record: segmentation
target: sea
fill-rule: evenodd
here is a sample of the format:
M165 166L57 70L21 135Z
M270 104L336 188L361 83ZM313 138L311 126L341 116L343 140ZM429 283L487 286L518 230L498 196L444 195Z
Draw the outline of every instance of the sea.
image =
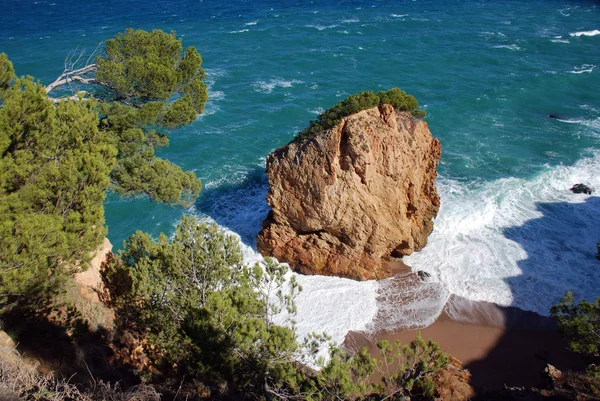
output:
M549 315L549 308L568 290L578 298L591 300L600 295L600 260L595 258L600 235L600 5L599 1L533 0L362 0L231 0L131 1L0 0L0 52L6 52L20 75L31 75L46 85L60 75L67 61L85 62L104 41L129 28L174 30L186 46L195 46L202 55L210 97L204 113L192 124L170 133L171 144L157 154L195 172L204 184L196 204L187 209L154 203L145 198L122 198L110 192L105 203L108 237L117 250L135 230L171 234L183 213L199 216L238 236L248 263L261 262L254 240L268 211L265 160L269 152L287 143L322 111L358 91L401 88L418 99L433 135L441 140L443 149L437 184L442 203L426 248L403 259L415 271L422 270L432 275L426 283L403 277L365 282L329 277L297 276L304 290L297 299L298 313L295 319L299 335L324 330L339 344L349 330L393 330L428 326L438 317L451 295L471 301L484 301ZM594 189L593 195L575 194L569 189L580 182Z

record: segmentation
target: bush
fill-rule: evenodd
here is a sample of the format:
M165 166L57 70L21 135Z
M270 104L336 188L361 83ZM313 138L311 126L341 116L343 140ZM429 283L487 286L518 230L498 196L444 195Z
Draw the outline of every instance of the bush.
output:
M294 356L298 348L294 331L271 323L270 317L285 307L293 313L293 296L300 289L293 280L283 289L283 275L287 270L272 260L267 260L264 266L256 265L252 267L245 265L238 241L235 237L223 234L216 226L202 223L192 217L184 216L172 240L162 235L155 241L147 234L138 232L128 239L118 257L112 257L103 270L103 279L110 292L111 303L116 308L117 324L122 336L133 331L149 360L143 374L154 380L167 380L185 377L193 377L215 391L229 388L229 392L241 392L259 398L269 386L296 392L301 378ZM271 295L279 300L274 304Z
M377 343L382 358L378 363L378 371L381 375L383 386L382 390L387 395L403 395L431 397L435 395L433 376L441 369L447 367L449 360L446 354L440 351L440 346L431 340L425 341L418 332L416 339L409 344L403 346L398 340L393 347L387 340ZM397 368L391 369L396 364Z
M370 91L364 91L351 96L335 105L328 110L318 115L317 120L311 121L309 127L299 133L293 141L298 141L325 130L333 128L340 122L342 118L382 104L391 104L398 111L409 111L413 116L421 118L425 116L425 112L418 109L418 103L415 97L406 93L398 88L393 88L386 92L382 91L377 93Z
M597 297L593 303L582 300L579 304L575 304L572 292L567 292L564 297L560 299L559 304L551 307L551 315L557 319L561 333L568 342L569 349L582 354L593 357L598 357L600 349L600 297Z

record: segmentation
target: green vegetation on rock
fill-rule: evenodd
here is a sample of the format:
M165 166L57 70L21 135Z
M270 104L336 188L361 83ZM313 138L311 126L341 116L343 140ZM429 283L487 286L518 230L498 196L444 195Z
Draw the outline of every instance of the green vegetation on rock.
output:
M433 397L435 393L435 387L433 379L433 375L448 365L449 360L446 354L440 351L439 345L430 340L425 342L418 332L416 339L407 345L402 345L398 340L393 346L387 341L382 341L377 344L383 360L379 361L378 369L382 377L384 394L403 395L410 395L415 393L427 397ZM394 364L398 365L396 370L389 370Z
M583 300L576 305L572 292L567 292L563 298L561 298L559 303L551 308L551 315L557 319L562 334L568 342L569 349L576 352L592 357L596 357L600 356L600 297L597 297L593 303Z
M406 93L398 88L393 88L387 91L382 91L375 93L371 91L363 91L358 94L352 95L332 107L326 111L318 115L316 120L310 122L309 126L297 135L294 141L298 141L318 133L332 128L338 124L342 118L383 104L391 104L398 111L404 111L409 112L415 117L421 118L425 116L425 111L418 109L418 102L415 97Z

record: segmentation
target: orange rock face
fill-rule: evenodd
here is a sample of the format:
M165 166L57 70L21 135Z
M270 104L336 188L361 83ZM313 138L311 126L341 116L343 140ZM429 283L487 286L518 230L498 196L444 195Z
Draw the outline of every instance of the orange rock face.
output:
M295 270L302 273L341 276L359 280L384 278L392 274L385 262L391 257L402 257L422 248L433 228L433 221L439 208L439 198L434 184L437 176L436 168L441 154L440 142L432 136L425 122L412 117L407 113L398 113L389 105L382 105L344 118L337 126L318 135L290 144L271 153L267 160L267 171L270 187L267 200L272 209L263 226L257 240L258 248L263 255L273 256L281 262L287 262Z

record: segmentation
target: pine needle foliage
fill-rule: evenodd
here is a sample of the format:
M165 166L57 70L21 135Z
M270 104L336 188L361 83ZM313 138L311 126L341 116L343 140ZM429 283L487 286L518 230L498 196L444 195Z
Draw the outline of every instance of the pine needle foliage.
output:
M203 112L208 96L201 56L193 46L183 50L182 40L177 38L175 32L167 33L160 30L146 31L129 29L106 42L105 56L96 58L97 70L94 80L102 86L99 96L104 100L99 107L100 127L113 133L114 142L119 151L118 164L111 174L112 184L111 188L123 196L146 195L156 201L185 206L191 205L198 195L202 184L192 171L185 171L169 161L155 156L155 149L169 144L168 134L172 130L191 123Z
M309 126L297 135L294 141L298 141L334 127L340 122L342 118L383 104L391 104L398 111L406 111L419 118L425 117L425 111L418 109L418 102L414 96L410 95L398 88L393 88L387 91L382 91L375 93L371 91L363 91L358 94L352 95L332 107L326 111L318 115L316 120L310 122Z
M270 317L282 307L293 312L293 297L300 289L293 279L284 290L282 276L286 270L268 259L266 269L259 265L251 267L244 264L238 240L232 236L223 234L215 225L204 224L189 216L184 216L177 228L172 241L162 234L156 241L140 231L129 238L119 256L112 259L103 269L103 277L117 312L119 330L123 332L134 332L148 345L144 349L151 361L152 368L145 372L158 381L161 377L180 376L196 377L214 389L226 385L230 388L260 397L269 386L280 388L298 387L302 377L294 361L294 354L298 348L294 330L272 324ZM267 296L273 289L282 303L277 303L276 311ZM272 289L263 292L264 286Z
M55 106L47 97L44 87L29 78L14 79L0 93L2 101L0 113L0 304L31 301L60 289L60 283L68 272L68 266L76 262L85 263L106 234L103 203L109 183L109 174L116 161L117 150L107 139L106 134L98 129L98 122L93 101L83 103L69 100Z
M181 39L177 39L175 32L167 33L161 30L154 30L150 32L130 29L107 41L105 48L106 56L96 58L97 68L96 79L105 86L111 89L126 103L139 105L152 101L165 101L175 96L180 98L168 105L168 109L164 111L165 124L170 126L191 123L196 115L203 112L205 103L208 98L206 86L202 81L206 73L201 67L202 59L195 47L188 47L184 53Z
M426 341L417 333L416 339L407 345L403 345L397 340L394 345L384 340L377 344L382 358L378 362L377 369L381 375L383 386L380 391L386 395L386 399L402 396L434 397L435 389L433 378L434 374L448 365L449 361L447 355L440 350L439 345L430 340Z
M600 356L600 297L597 297L594 302L589 302L585 300L575 303L575 298L571 292L566 292L565 296L560 299L559 303L551 308L551 315L557 319L562 335L568 342L569 349L576 352L592 357L596 357Z

